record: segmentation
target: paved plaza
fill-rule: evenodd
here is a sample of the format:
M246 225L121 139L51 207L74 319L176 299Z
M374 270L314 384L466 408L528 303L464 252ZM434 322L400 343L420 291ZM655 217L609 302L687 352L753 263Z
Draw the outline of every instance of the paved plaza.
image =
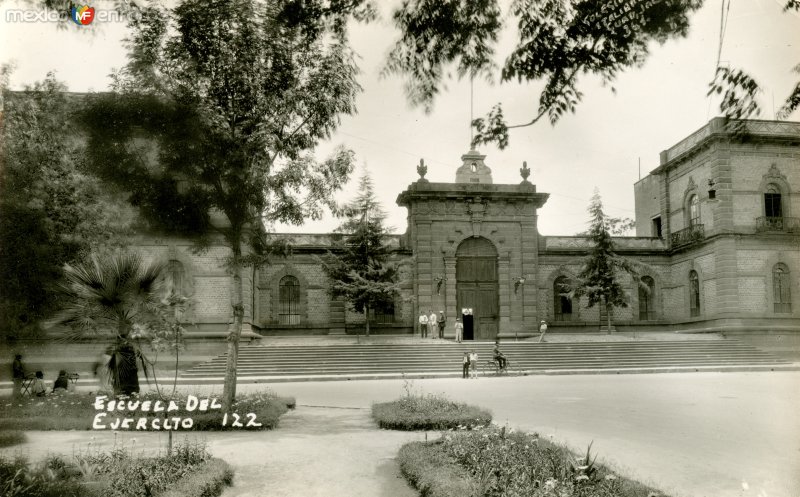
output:
M268 386L280 394L296 396L298 407L283 418L277 430L260 433L207 433L200 436L208 440L212 453L229 461L236 469L235 484L222 497L287 496L291 495L412 497L415 493L403 482L393 455L405 441L436 437L437 433L409 433L377 430L368 418L371 403L395 399L408 388L418 393L442 393L451 398L491 408L498 423L537 432L581 451L591 442L600 459L625 474L653 485L674 496L711 497L743 496L764 497L799 497L800 489L800 424L796 418L800 405L800 372L732 372L634 375L582 375L503 378L368 381L280 383ZM69 454L87 442L88 432L32 432L23 450L35 458L53 450ZM164 434L118 434L94 432L94 444L107 447L115 438L130 445L135 436L138 449L163 447ZM183 388L197 393L222 391L220 385ZM268 387L262 384L240 385L240 393Z

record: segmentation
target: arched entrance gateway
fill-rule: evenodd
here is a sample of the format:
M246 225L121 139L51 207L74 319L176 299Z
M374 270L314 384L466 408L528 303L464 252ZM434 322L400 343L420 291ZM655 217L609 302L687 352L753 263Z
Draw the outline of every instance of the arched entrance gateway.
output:
M456 251L456 277L457 315L461 315L462 309L471 308L473 312L473 339L480 340L492 340L497 336L499 316L498 293L498 262L497 251L490 241L482 237L474 237L467 239L460 243ZM465 339L470 339L465 332Z

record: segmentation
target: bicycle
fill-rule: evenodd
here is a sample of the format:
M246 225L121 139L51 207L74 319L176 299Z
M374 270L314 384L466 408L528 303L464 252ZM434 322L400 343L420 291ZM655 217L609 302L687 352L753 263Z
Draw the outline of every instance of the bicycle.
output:
M482 365L481 372L485 375L492 373L497 376L501 375L505 375L509 374L512 370L512 366L511 362L506 357L505 367L501 369L498 362L495 360L488 360Z

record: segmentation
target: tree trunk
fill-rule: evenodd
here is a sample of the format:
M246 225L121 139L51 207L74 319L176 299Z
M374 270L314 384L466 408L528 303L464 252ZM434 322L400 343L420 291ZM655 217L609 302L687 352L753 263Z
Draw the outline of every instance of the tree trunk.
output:
M365 336L368 337L370 336L369 317L369 307L365 305L364 315L365 313Z
M606 309L607 315L608 333L612 333L612 321L611 316L612 308L608 302L608 300L606 297Z
M233 274L232 303L234 320L232 329L229 330L227 340L227 356L225 377L223 389L223 409L224 413L230 413L236 396L237 368L239 345L242 330L244 310L243 301L241 246L238 242L233 248L232 270Z

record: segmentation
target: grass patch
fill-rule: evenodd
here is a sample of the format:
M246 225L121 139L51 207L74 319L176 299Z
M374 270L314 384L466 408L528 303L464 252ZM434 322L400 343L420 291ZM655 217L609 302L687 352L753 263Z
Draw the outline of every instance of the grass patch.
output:
M0 430L91 430L95 415L99 412L94 407L96 396L78 393L43 397L26 397L19 399L13 399L9 397L0 398ZM171 417L192 418L194 422L191 431L198 431L237 429L253 429L262 430L276 427L280 416L295 406L295 399L290 397L280 397L271 390L239 396L233 410L241 416L242 427L232 427L232 417L226 426L222 426L223 416L219 410L204 412L186 410L186 396L177 396L173 398L178 405L179 410L166 413ZM103 423L108 424L116 417L149 418L162 417L165 413L144 412L138 410L134 412L109 412ZM155 393L146 393L136 399L142 401L159 399ZM262 426L247 426L249 412L255 414L255 421ZM148 430L152 426L148 423Z
M373 404L372 409L372 415L380 427L384 429L407 430L443 430L459 428L471 428L485 426L491 423L492 417L490 411L462 403L454 402L440 395L429 395L411 394L407 389L407 394L395 401Z
M27 438L24 432L17 430L2 430L0 433L0 448L9 447L20 444L26 442Z
M660 492L639 482L617 475L595 462L595 457L589 451L577 457L565 447L540 439L538 435L511 431L504 428L489 427L472 431L456 431L444 433L441 439L433 442L415 442L402 446L398 456L401 472L425 497L458 497L473 495L492 497L532 496L575 497L644 497L663 496Z

